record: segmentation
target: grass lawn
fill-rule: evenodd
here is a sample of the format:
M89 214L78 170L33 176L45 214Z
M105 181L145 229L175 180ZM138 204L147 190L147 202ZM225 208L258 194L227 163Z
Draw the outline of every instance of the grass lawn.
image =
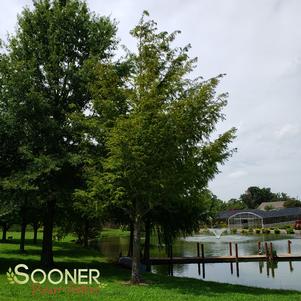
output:
M120 229L118 229L114 228L115 229L110 228L103 228L103 229L101 233L101 237L126 237L130 235L130 232L126 230Z
M126 282L130 277L130 271L121 268L100 255L98 251L91 249L85 249L71 242L74 237L68 236L62 241L54 243L54 250L56 266L61 270L66 268L72 270L75 268L98 268L101 272L101 283L103 284L98 290L97 294L75 294L61 293L53 295L37 293L32 296L32 284L21 285L8 283L6 273L9 267L13 268L16 264L24 263L32 269L39 267L39 256L41 245L41 240L37 246L32 244L32 233L27 233L28 240L26 246L27 253L22 255L18 253L19 233L14 232L7 235L11 235L15 238L7 243L0 243L0 300L6 301L31 300L62 300L67 301L76 300L85 301L102 300L106 301L125 300L150 300L154 301L159 300L171 300L175 301L179 300L222 300L241 301L245 300L256 301L278 301L301 301L301 293L292 291L271 290L255 288L226 284L222 284L186 278L180 278L149 274L144 275L147 284L136 286L130 285ZM42 285L53 292L53 288L62 287L66 288L65 284L53 285L47 283ZM105 234L118 235L118 230L105 230ZM93 285L96 289L98 285Z

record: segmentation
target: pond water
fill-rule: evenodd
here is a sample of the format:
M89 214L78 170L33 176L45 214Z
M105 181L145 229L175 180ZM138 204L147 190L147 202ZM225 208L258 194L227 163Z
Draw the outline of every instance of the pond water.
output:
M273 264L264 262L242 262L237 265L236 263L216 263L212 264L206 263L203 270L202 265L194 264L179 264L173 265L173 275L180 277L188 277L226 283L239 284L258 287L281 289L291 289L301 291L301 261L293 262L274 262ZM301 255L301 235L269 235L222 235L220 239L207 235L196 235L177 240L173 246L173 256L196 256L197 250L197 242L204 243L205 256L214 256L229 255L229 242L238 243L239 255L253 255L257 254L257 242L272 241L274 248L278 254L283 254L288 252L288 238L292 242L291 247L293 255ZM124 256L127 254L129 238L125 237L102 238L97 247L103 255L113 258L117 258L121 252ZM165 250L158 248L155 240L152 240L151 256L156 257L166 257ZM152 266L152 273L168 274L171 269L167 266Z

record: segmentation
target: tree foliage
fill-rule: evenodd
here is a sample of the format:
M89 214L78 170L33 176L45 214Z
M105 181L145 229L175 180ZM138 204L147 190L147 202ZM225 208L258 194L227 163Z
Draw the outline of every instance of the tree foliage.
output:
M12 144L14 152L16 164L11 164L3 182L7 189L26 191L37 190L44 205L45 212L42 263L46 265L52 265L52 250L51 245L53 225L57 206L62 207L64 202L70 202L73 191L81 177L80 170L81 159L79 155L80 146L83 138L74 121L75 116L82 115L89 106L91 98L88 87L89 79L89 70L85 65L92 59L99 62L108 58L116 44L115 37L116 27L108 18L96 16L90 13L85 2L77 0L61 1L57 0L35 1L33 10L26 8L19 17L16 33L10 37L6 50L1 57L1 107L5 108L3 113L7 128L13 128L17 140L16 145Z
M223 163L233 152L227 148L234 137L235 130L231 129L221 135L216 140L211 140L211 135L214 131L217 122L223 119L222 110L226 104L226 94L216 95L215 90L223 75L204 81L199 78L192 80L187 76L194 68L197 59L190 59L188 53L190 46L175 49L171 45L178 33L158 32L154 21L148 20L146 11L139 23L131 32L132 36L137 39L137 53L127 53L131 68L125 84L125 93L127 97L128 109L127 114L118 116L108 136L107 143L109 155L105 163L104 188L111 192L111 199L116 205L126 209L134 226L134 241L132 279L133 283L140 282L139 270L140 254L140 235L142 220L149 212L155 208L172 213L175 208L191 208L200 201L200 197L206 188L208 182L218 171L218 164Z

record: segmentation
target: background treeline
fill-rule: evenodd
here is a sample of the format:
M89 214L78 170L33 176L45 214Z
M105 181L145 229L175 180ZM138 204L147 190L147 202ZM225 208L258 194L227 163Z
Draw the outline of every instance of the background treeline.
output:
M228 210L243 209L256 209L261 203L266 202L273 202L280 201L284 202L284 207L287 208L297 207L301 207L301 202L299 199L289 196L285 193L273 193L270 188L262 188L255 186L251 186L237 199L233 198L227 201L220 200L216 196L212 194L211 200L211 204L210 208L211 216L216 216L219 212ZM269 210L273 209L272 206L267 205L265 210Z

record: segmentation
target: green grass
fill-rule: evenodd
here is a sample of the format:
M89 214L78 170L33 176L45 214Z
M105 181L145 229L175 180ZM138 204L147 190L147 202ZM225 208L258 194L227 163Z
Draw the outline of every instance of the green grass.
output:
M56 266L61 269L88 268L98 268L101 272L101 282L106 286L101 288L97 295L79 295L75 294L69 295L65 294L55 295L38 295L32 296L32 288L30 284L23 285L9 284L6 277L6 272L10 266L13 267L19 263L25 263L33 269L39 266L40 240L37 246L32 244L32 233L27 233L28 240L26 246L27 253L22 255L18 253L19 233L8 234L13 235L14 239L8 243L0 243L0 301L39 300L89 301L100 300L108 301L127 300L133 301L138 300L166 301L165 300L181 301L184 300L199 300L208 301L221 300L242 301L246 300L255 301L301 301L301 293L292 291L286 291L262 289L226 284L222 284L186 278L180 278L149 274L143 274L146 284L138 286L129 285L130 271L121 268L100 255L98 251L91 249L85 249L75 244L71 241L74 237L68 236L62 241L54 243L54 251ZM46 286L53 289L54 285L47 284ZM110 233L110 230L105 230L106 234ZM113 235L118 233L115 229ZM60 287L65 286L60 283Z
M104 228L101 233L101 237L126 237L130 235L130 233L129 231L118 228Z

